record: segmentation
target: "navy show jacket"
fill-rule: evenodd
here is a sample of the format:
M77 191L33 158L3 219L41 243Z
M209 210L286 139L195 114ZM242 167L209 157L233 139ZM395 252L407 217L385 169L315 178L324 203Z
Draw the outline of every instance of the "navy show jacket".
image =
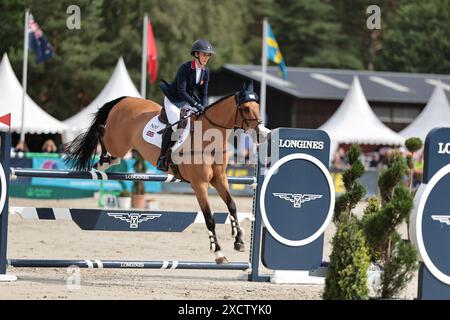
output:
M166 97L175 105L180 108L188 103L194 108L196 103L201 103L205 108L208 104L207 94L208 90L209 75L209 71L207 67L202 68L199 83L196 85L196 70L195 59L182 64L178 70L174 81L170 84L163 80L162 84L160 86ZM197 88L199 96L194 93Z

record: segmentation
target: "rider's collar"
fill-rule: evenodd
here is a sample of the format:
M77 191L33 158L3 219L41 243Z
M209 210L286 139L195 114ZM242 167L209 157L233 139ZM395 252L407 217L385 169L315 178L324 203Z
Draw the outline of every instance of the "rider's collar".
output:
M196 66L195 59L191 61L191 69L196 69ZM203 70L206 68L203 66L200 68Z

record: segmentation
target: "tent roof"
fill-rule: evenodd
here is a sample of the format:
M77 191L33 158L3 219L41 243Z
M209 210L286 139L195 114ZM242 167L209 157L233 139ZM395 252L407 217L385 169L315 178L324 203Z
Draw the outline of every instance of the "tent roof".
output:
M400 132L399 134L406 138L413 137L418 137L425 141L426 136L430 130L436 127L450 127L450 106L441 84L438 84L432 94L426 106L411 124Z
M11 113L11 131L20 132L21 128L22 110L22 100L23 90L22 86L15 75L7 55L8 54L4 53L0 65L0 109L1 115ZM24 130L28 133L35 133L39 134L44 133L62 133L68 130L67 126L41 109L27 94L25 100L25 107Z
M79 131L88 127L91 123L93 114L107 102L123 96L141 97L133 83L129 75L122 57L118 61L111 77L99 95L86 107L78 113L71 117L63 121L66 124L74 131Z
M367 101L360 84L358 77L355 76L351 87L337 111L333 115L326 123L322 125L319 129L326 131L328 133L333 144L346 143L374 144L393 145L403 145L404 138L387 127L379 120L372 110Z

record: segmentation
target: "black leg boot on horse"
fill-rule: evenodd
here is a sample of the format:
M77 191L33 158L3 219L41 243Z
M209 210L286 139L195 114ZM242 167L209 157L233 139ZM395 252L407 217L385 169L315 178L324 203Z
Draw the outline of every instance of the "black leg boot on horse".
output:
M168 159L166 154L167 154L168 149L171 145L172 127L167 127L164 132L162 137L161 150L160 155L157 162L157 169L161 171L168 171Z

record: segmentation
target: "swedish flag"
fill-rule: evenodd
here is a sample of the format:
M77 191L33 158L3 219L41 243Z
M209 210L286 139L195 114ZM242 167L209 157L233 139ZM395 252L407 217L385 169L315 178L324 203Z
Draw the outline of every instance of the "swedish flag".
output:
M280 68L282 73L283 79L286 79L287 73L286 65L272 30L270 25L268 25L267 28L267 32L268 32L266 40L267 50L267 56L270 60L279 65Z

